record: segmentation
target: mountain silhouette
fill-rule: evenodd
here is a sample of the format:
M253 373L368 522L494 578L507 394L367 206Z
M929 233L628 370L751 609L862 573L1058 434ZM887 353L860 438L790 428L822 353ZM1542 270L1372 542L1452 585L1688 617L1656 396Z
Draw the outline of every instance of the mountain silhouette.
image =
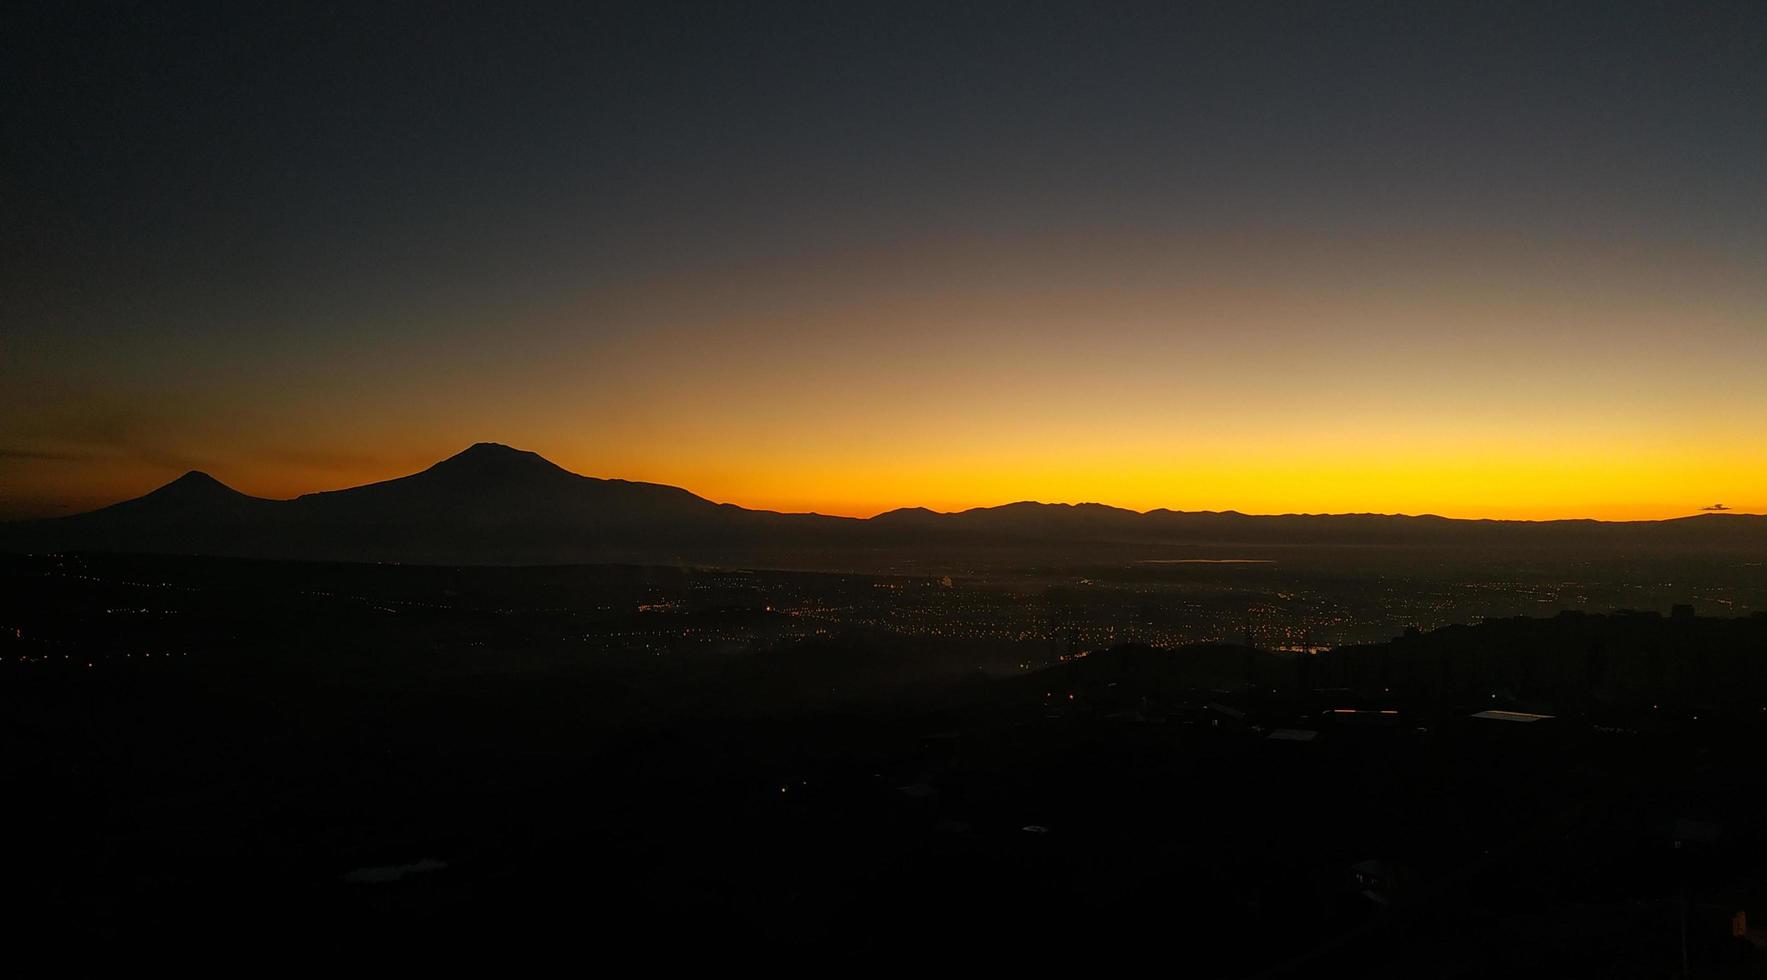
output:
M493 443L480 443L415 475L348 489L304 495L291 502L298 511L315 519L402 524L448 522L499 525L517 525L542 522L561 527L645 524L658 521L692 521L710 519L719 506L682 489L665 485L593 478L573 474L536 454Z
M752 510L711 501L675 486L575 475L537 454L494 443L480 443L410 476L285 500L251 497L195 470L140 497L81 515L0 525L0 549L118 551L297 559L463 564L512 564L611 561L840 566L857 567L895 560L1005 553L1017 555L1141 554L1152 548L1187 547L1205 549L1323 547L1456 548L1639 555L1692 553L1767 556L1767 517L1712 512L1668 521L1490 521L1369 514L1260 516L1233 512L1135 511L1093 503L1051 504L1025 501L946 514L918 507L889 511L868 520Z
M11 530L47 532L53 540L65 535L81 545L107 549L113 541L115 550L143 550L127 546L132 541L166 539L168 546L182 535L195 533L205 540L247 529L273 520L277 501L251 497L224 484L207 473L193 470L145 495L84 514L47 521L12 524ZM8 538L0 531L0 545Z
M237 502L253 499L221 482L205 472L193 470L142 497L115 505L116 508L141 511L210 508L235 506Z

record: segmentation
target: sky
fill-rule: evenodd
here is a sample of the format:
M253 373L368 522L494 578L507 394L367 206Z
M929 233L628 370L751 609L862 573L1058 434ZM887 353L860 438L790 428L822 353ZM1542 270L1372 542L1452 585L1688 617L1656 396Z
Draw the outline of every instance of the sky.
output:
M865 516L902 505L954 509L1026 499L1263 513L1368 511L1507 518L1664 518L1713 505L1767 512L1767 3L1651 3L673 4L27 4L0 17L0 518L67 514L137 495L195 468L253 495L283 497L405 475L481 440L511 443L587 475L657 481L744 506Z

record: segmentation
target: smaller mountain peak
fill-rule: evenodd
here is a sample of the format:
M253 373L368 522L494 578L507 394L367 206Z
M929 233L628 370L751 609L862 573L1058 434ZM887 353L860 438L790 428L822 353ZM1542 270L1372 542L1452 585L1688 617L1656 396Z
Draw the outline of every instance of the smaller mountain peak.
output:
M198 489L217 489L230 490L232 489L205 471L192 469L165 486Z
M198 470L191 470L154 491L149 496L186 497L199 496L238 495L237 491L223 483L206 472Z

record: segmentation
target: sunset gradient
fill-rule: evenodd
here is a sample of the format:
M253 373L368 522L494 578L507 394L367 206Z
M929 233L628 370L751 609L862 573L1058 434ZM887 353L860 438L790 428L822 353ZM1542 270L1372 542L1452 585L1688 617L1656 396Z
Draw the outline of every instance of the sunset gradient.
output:
M567 6L523 25L446 22L408 38L384 15L296 23L298 58L259 65L251 36L201 62L187 23L44 34L44 87L58 53L132 43L124 66L65 88L30 118L39 139L8 157L9 186L25 190L0 296L0 518L66 514L139 494L195 468L251 494L280 498L404 475L479 441L505 441L584 474L661 482L748 507L862 516L905 505L950 510L1028 499L1198 511L1433 513L1452 517L1658 519L1724 506L1767 511L1767 138L1759 5L1602 16L1512 8L1410 16L1424 49L1387 44L1368 18L1327 7L1250 5L1252 12L949 14L949 31L892 32L884 9L841 23L703 10L674 19L634 8L586 24ZM371 54L347 39L366 33L391 45ZM1356 80L1323 93L1322 72Z

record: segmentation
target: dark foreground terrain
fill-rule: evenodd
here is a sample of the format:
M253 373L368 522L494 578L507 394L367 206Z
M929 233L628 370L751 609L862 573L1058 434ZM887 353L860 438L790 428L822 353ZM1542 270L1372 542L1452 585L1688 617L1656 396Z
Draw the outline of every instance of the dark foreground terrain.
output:
M1308 655L1223 644L1092 649L1046 636L970 638L796 622L726 574L631 568L460 570L56 556L6 559L0 614L0 774L5 786L12 944L81 964L162 955L254 965L297 957L498 955L537 966L542 952L603 959L631 952L654 964L752 962L759 955L782 967L1136 965L1147 956L1179 976L1672 976L1761 976L1767 908L1767 619L1638 613L1509 618ZM835 609L852 582L804 578L790 586Z

